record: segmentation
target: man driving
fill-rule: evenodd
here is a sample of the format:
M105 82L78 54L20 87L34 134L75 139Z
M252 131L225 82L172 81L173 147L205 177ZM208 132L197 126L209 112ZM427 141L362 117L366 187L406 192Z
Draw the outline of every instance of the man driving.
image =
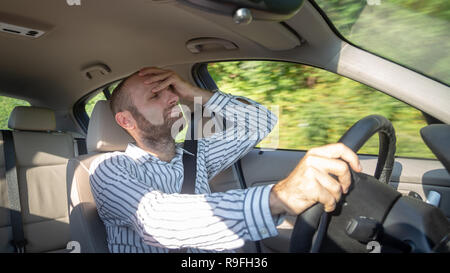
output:
M90 182L99 215L106 227L109 252L141 253L145 252L162 253L182 249L190 253L209 252L231 252L243 246L246 240L256 241L279 235L276 228L285 214L298 215L318 202L323 204L327 212L333 211L342 194L348 191L351 180L349 168L359 172L361 168L356 154L343 144L331 144L309 150L291 173L284 179L273 185L262 186L211 193L208 181L242 157L272 131L278 118L263 106L249 99L219 92L213 92L196 87L185 81L172 71L150 67L142 69L123 80L114 90L110 103L116 122L133 137L136 143L129 143L125 152L108 153L96 159L91 166ZM179 103L193 104L195 98L201 103L205 110L232 122L225 129L198 140L196 164L195 194L180 194L184 178L183 154L188 152L175 142L172 129L177 120L182 118Z

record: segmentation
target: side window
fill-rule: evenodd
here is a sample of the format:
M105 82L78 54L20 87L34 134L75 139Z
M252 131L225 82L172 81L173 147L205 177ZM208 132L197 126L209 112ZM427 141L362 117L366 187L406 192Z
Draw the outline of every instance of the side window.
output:
M0 96L0 128L1 130L5 130L9 129L8 127L8 123L9 117L13 109L17 106L30 106L30 104L26 101L9 97L4 96Z
M89 117L90 118L94 107L97 101L102 100L106 100L106 98L103 92L99 92L99 93L87 101L86 105L85 106L85 110L87 114Z
M208 71L219 88L224 92L247 97L260 103L272 110L277 108L278 121L277 128L257 146L264 148L307 150L313 147L335 142L356 122L363 117L373 114L378 114L386 117L392 122L396 131L397 141L397 149L396 156L427 158L436 158L422 141L419 130L427 124L421 112L414 108L394 98L367 86L336 74L320 69L304 65L283 62L263 61L239 61L237 62L221 62L208 64ZM374 135L359 152L363 154L378 154L378 136ZM278 140L275 147L273 141L265 142L276 132Z
M98 93L93 97L86 101L85 108L85 110L89 118L90 118L94 107L97 101L102 100L107 100L107 98L105 95L105 93L109 95L113 93L112 92L120 82L121 81L117 81L109 85L105 88L100 89L96 91Z

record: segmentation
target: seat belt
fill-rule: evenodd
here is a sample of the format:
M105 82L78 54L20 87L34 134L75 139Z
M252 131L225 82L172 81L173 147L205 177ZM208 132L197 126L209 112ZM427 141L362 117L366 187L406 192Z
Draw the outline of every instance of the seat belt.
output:
M184 148L188 153L184 152L183 155L184 177L184 182L183 180L182 188L180 193L185 194L195 194L196 169L197 149L197 140L192 139L190 140L184 140Z
M88 154L87 153L87 149L86 140L82 138L74 138L74 142L75 141L77 146L78 152L77 156L82 155Z
M197 167L196 169L197 155L197 145L198 147L197 139L195 139L194 119L192 114L191 120L191 124L190 128L191 138L189 139L185 139L183 149L187 151L183 153L183 158L184 178L180 194L195 194L195 186ZM179 249L173 249L169 250L169 253L186 253L188 249L184 248Z
M183 155L184 179L180 193L185 194L195 194L195 184L197 168L196 169L197 153L197 144L198 146L197 140L195 137L194 115L192 113L191 118L191 126L190 130L191 138L189 139L185 139L183 149L189 153L184 152Z
M12 131L6 130L2 130L2 132L4 143L5 172L5 173L8 190L8 193L10 218L12 229L13 239L11 242L15 249L16 253L25 253L25 247L27 243L26 239L24 237L23 225L22 220L20 200L20 195L17 175L16 162L15 150L13 136Z

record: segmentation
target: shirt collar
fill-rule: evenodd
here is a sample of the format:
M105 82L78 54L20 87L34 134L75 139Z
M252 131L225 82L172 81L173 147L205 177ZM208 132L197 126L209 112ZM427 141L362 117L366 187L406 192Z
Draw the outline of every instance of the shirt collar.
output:
M172 164L177 161L180 160L184 152L192 154L182 148L182 143L177 143L176 146L176 152L174 157L171 161L170 163L161 160L155 156L147 152L136 145L136 143L129 143L125 151L125 153L135 160L143 164L147 162L153 162L163 164Z

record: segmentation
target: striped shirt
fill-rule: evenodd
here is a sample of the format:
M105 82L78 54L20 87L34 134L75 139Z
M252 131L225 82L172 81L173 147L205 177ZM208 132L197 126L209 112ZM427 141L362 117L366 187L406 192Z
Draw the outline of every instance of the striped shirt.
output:
M271 215L269 204L269 195L272 185L232 190L220 193L211 193L208 182L217 174L230 166L248 152L272 130L277 121L277 117L264 107L249 99L230 95L217 91L204 106L204 110L233 123L231 127L227 125L226 130L198 140L197 168L195 194L180 194L184 175L182 157L185 150L177 144L175 157L169 162L165 162L139 148L134 143L129 143L125 152L106 153L98 158L91 164L90 173L91 187L99 215L106 227L108 247L111 252L139 252L166 253L171 249L188 248L187 252L195 253L202 252L230 252L243 246L246 239L254 241L278 235L276 227L282 217ZM251 105L240 102L237 98L246 99Z

